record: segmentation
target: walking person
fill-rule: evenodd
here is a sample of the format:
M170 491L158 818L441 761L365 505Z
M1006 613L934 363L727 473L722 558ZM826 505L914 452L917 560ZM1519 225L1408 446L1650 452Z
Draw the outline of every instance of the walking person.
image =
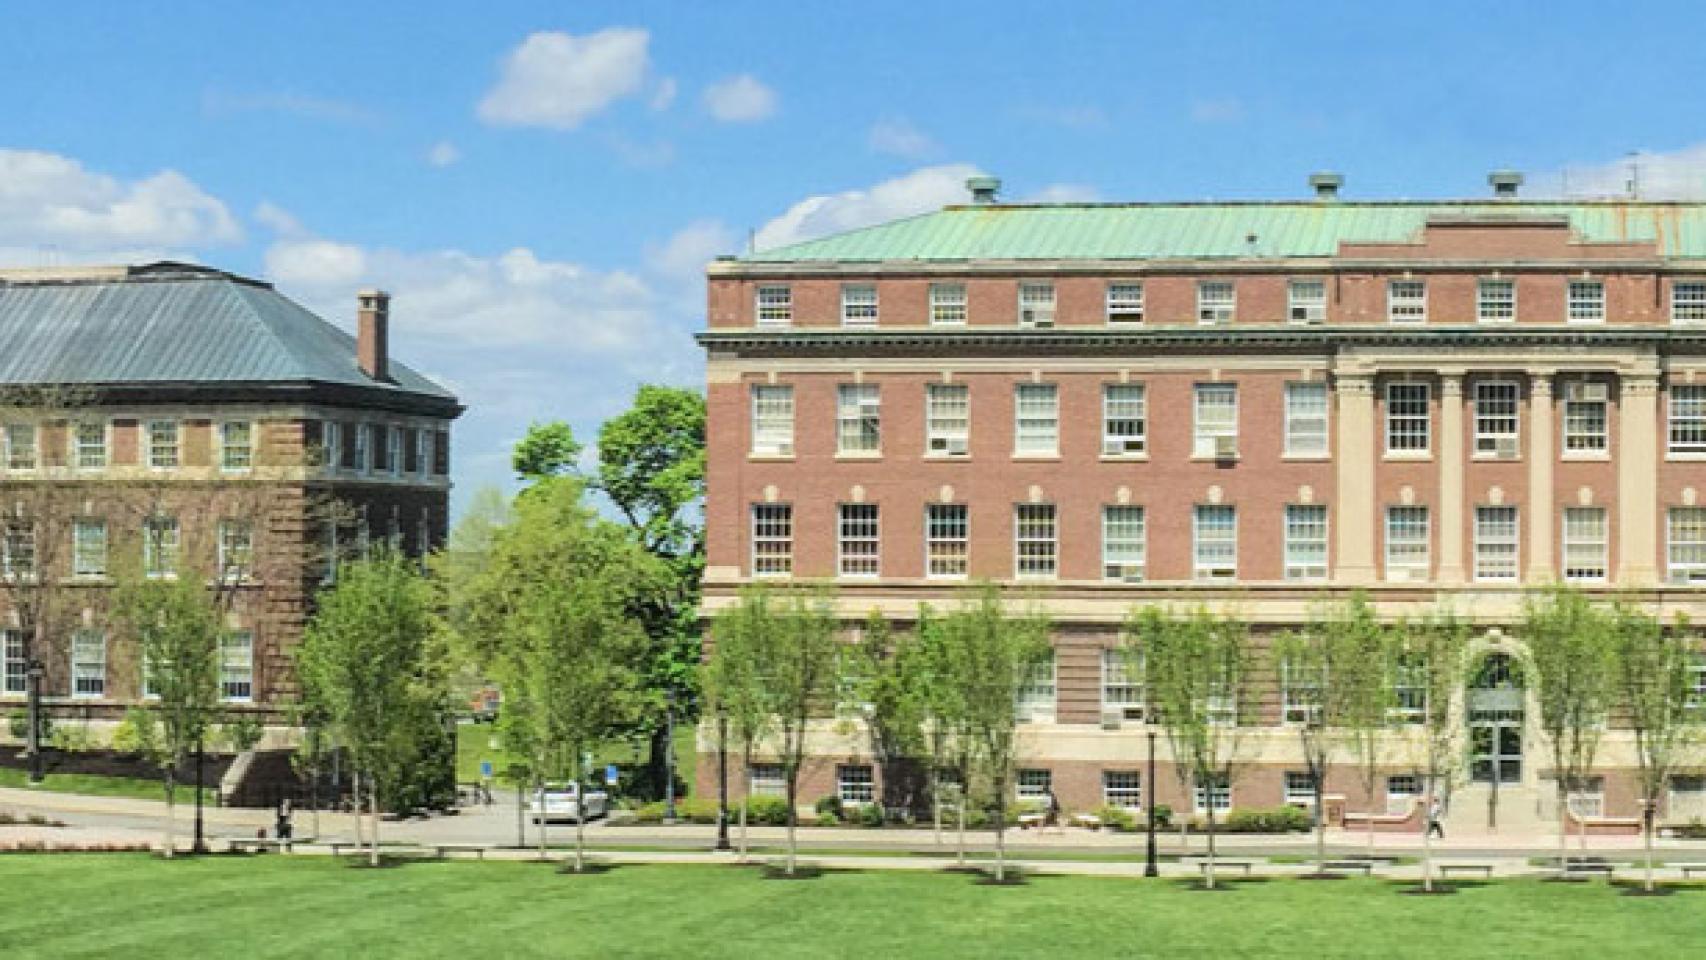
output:
M1431 801L1428 809L1426 833L1430 835L1436 835L1442 841L1445 837L1442 821L1443 813L1443 806L1441 800L1436 796Z

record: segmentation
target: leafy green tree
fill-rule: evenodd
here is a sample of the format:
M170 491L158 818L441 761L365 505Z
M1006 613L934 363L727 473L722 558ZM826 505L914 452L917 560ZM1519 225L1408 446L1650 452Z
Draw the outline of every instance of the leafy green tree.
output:
M1469 623L1444 610L1436 610L1421 618L1396 625L1392 630L1397 651L1392 662L1394 689L1401 692L1397 706L1402 718L1415 725L1414 734L1399 739L1413 751L1416 766L1424 772L1426 817L1431 817L1441 790L1456 775L1463 755L1458 738L1462 725L1456 706L1468 676ZM1430 892L1434 889L1432 834L1424 825L1423 887Z
M364 788L371 824L370 864L378 865L380 799L389 784L395 783L423 748L418 737L420 715L443 694L432 641L437 626L433 612L433 593L413 560L382 546L367 557L341 567L337 584L322 592L296 655L306 706L325 718L327 731L347 753L354 770L356 809L361 809Z
M1231 616L1219 616L1200 606L1182 617L1150 606L1140 610L1128 623L1127 631L1146 652L1146 684L1169 743L1181 779L1204 791L1208 840L1208 862L1204 880L1211 890L1214 885L1216 825L1212 794L1217 787L1231 791L1248 715L1251 710L1254 655L1247 624Z
M1559 825L1559 874L1566 870L1570 792L1589 783L1616 688L1615 635L1611 618L1578 590L1559 586L1542 591L1525 599L1521 634L1529 647L1542 728L1549 740L1553 764Z
M914 631L917 666L913 676L929 768L933 827L936 845L941 845L941 823L944 774L952 773L958 785L957 807L958 835L957 854L960 865L965 861L965 802L970 774L970 740L966 733L966 696L959 679L966 673L962 663L965 651L955 643L960 633L944 629L942 618L935 616L929 605L920 605L918 620Z
M632 718L640 695L640 675L634 666L647 643L637 609L658 579L657 563L614 524L601 518L584 501L581 481L560 476L541 481L515 503L513 521L496 532L489 559L469 583L456 588L466 604L465 619L485 667L500 683L506 696L498 727L511 750L525 756L541 790L548 779L572 778L584 794L586 780L582 757ZM584 867L584 797L577 812L574 870ZM546 827L542 816L539 833L540 855L546 855Z
M1331 728L1344 740L1356 766L1367 803L1366 842L1371 855L1374 844L1375 797L1393 723L1395 709L1392 634L1378 619L1366 596L1358 592L1329 618L1328 707Z
M562 420L544 423L532 422L522 440L518 442L512 454L512 466L521 479L531 485L544 479L576 473L583 447L575 438L571 426Z
M842 672L845 645L839 635L839 623L832 608L830 596L822 588L794 587L782 591L777 607L779 625L766 677L775 711L774 727L785 785L788 851L785 872L793 876L797 867L798 789L801 775L810 757L808 738L826 706L836 708L837 681Z
M948 647L957 652L952 661L958 669L955 679L963 691L963 728L976 769L991 784L994 806L993 826L996 838L996 882L1005 881L1005 838L1009 794L1014 786L1018 747L1019 702L1023 691L1052 657L1047 618L1034 613L1012 614L1006 609L997 588L987 584L943 617L936 627L945 634Z
M1638 771L1645 857L1644 888L1650 892L1654 889L1653 835L1660 796L1676 771L1696 764L1702 736L1702 705L1695 700L1692 668L1700 653L1689 645L1685 620L1668 631L1654 616L1621 602L1611 611L1615 649L1616 686L1634 742Z
M769 680L769 669L781 643L781 630L771 591L755 586L744 591L738 602L717 613L712 628L713 647L703 669L706 700L724 721L720 726L738 747L742 763L743 786L739 808L738 846L740 859L746 860L748 811L752 790L751 772L756 751L773 730L776 709Z
M857 699L864 705L863 730L882 773L882 803L885 809L914 809L913 773L925 752L926 718L922 672L925 664L916 633L894 631L885 617L874 611L866 620L860 644L848 655L857 671Z

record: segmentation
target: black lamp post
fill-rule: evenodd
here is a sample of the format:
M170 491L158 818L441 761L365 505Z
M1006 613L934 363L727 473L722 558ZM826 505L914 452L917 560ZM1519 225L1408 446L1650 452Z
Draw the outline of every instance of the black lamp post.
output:
M194 838L191 852L204 855L207 851L204 836L203 797L204 757L203 735L198 732L195 754L196 772Z
M719 790L718 828L715 849L719 851L726 851L731 849L729 834L727 763L727 715L723 707L719 705L717 712L718 734L718 768Z
M665 823L675 823L677 816L674 789L674 738L673 713L676 697L674 688L669 688L666 693L665 803L664 817Z
M29 783L40 784L44 777L41 730L42 720L41 690L45 671L40 659L32 658L27 668L28 695L26 751L29 757Z
M1145 877L1158 877L1156 834L1156 795L1155 760L1156 734L1155 730L1150 730L1147 735L1148 746L1147 767L1147 818L1146 863L1144 873Z

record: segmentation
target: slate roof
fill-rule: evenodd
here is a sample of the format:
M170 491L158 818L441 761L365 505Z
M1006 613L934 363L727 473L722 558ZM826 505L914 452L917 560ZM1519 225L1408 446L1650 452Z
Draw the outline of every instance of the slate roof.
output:
M1397 243L1417 240L1429 220L1498 219L1567 220L1577 236L1588 242L1652 241L1663 258L1706 258L1706 203L1611 201L1281 201L1127 204L978 204L949 206L939 211L739 256L737 262L752 263L1104 259L1177 259L1335 256L1341 243Z
M0 273L0 385L65 384L136 387L320 385L351 388L454 404L453 394L393 358L388 362L389 382L372 380L357 367L355 338L276 291L271 285L205 267L164 263L105 271L67 271L62 279L21 271Z

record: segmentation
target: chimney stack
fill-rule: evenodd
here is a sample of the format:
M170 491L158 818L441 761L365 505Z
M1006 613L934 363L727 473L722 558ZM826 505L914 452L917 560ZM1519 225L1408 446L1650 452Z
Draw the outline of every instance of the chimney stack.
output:
M968 179L965 184L971 193L971 203L979 205L994 204L1001 185L1000 179L992 176L976 176Z
M1525 179L1519 171L1508 169L1500 169L1492 172L1488 175L1488 183L1492 186L1494 197L1503 200L1509 200L1517 198L1519 188Z
M357 316L358 324L356 351L358 368L370 378L379 381L388 381L388 316L389 294L376 288L359 291Z
M1338 200L1339 191L1344 182L1344 177L1337 172L1324 171L1311 174L1308 181L1315 193L1316 199L1324 201Z

